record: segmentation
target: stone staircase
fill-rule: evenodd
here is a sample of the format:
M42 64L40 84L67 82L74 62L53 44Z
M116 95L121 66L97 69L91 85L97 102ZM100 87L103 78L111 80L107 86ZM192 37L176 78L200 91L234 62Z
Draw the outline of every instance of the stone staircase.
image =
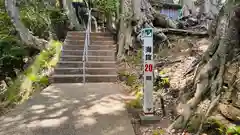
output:
M117 78L115 56L115 43L110 33L90 33L90 44L88 48L88 62L86 62L86 83L109 82L116 82ZM82 56L83 56L85 33L81 32L71 31L68 33L64 43L60 60L57 66L54 71L52 78L53 83L83 83L83 67Z

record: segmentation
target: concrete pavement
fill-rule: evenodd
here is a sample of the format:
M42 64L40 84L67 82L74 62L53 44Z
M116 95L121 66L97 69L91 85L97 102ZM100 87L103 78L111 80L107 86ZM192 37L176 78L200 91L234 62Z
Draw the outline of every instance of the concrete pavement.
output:
M90 83L85 85L76 83L74 84L53 84L40 93L36 94L28 101L23 104L18 106L9 113L4 116L0 117L0 135L135 135L127 113L125 109L123 100L124 96L121 92L121 88L118 84L104 83Z

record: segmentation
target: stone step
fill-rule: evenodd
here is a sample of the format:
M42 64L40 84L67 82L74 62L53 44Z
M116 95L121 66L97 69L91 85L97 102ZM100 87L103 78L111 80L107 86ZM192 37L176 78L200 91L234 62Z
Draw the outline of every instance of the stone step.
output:
M86 35L85 32L77 31L68 31L67 36L73 36L71 35L78 36L85 36ZM112 36L112 33L106 32L91 32L90 35L93 36Z
M91 61L115 61L115 57L109 56L88 56L88 60ZM82 61L82 56L70 55L63 55L65 56L61 56L60 59L63 61Z
M111 50L88 50L88 55L95 56L110 56L114 57L115 55L115 51ZM82 50L63 50L61 55L63 56L68 55L84 56L83 55L84 51Z
M89 45L88 48L90 50L115 50L116 46L112 45ZM66 50L64 49L69 50L83 50L84 49L84 45L82 44L83 45L76 44L74 45L63 45L63 49Z
M96 75L103 74L116 74L116 68L86 68L85 71L86 74ZM80 68L57 68L54 70L54 74L83 74L83 69L82 67Z
M93 68L116 68L116 62L114 61L89 61L87 62L86 63L86 67ZM83 62L73 61L59 61L57 67L58 68L82 68L83 66Z
M54 83L82 83L83 81L83 75L81 74L76 74L74 75L54 75L51 77L51 81ZM109 75L110 74L106 75L107 74L101 75L90 75L88 74L84 77L86 78L86 82L94 83L95 82L116 82L117 80L117 74Z
M90 42L90 44L99 45L114 45L115 43L115 41L111 40L107 41L109 40L94 40ZM73 45L71 44L75 45L79 44L80 45L84 45L85 41L86 40L72 40L66 39L64 42L64 44Z
M112 41L113 39L113 37L112 36L108 36L94 35L90 35L90 40L103 40ZM66 39L73 40L85 40L85 35L68 35L67 34Z

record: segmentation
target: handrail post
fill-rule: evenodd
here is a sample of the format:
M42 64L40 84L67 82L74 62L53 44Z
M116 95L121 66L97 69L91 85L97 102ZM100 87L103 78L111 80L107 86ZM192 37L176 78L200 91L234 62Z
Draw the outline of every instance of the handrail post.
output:
M88 21L87 28L85 32L85 37L84 46L84 50L82 58L83 66L83 82L85 85L86 81L86 62L88 62L88 47L90 44L90 40L91 24L91 11L93 9L91 9L89 10L88 11Z

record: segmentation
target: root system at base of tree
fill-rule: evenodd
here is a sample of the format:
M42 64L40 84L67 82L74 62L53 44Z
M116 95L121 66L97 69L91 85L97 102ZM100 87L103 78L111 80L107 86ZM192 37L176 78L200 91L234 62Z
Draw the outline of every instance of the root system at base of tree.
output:
M238 4L238 2L229 0L223 8L224 13L218 17L218 23L215 36L212 45L209 46L207 50L204 54L201 61L197 67L196 72L194 79L194 87L196 88L194 96L190 100L186 102L181 103L178 107L182 109L182 112L180 112L180 117L176 121L172 123L168 129L169 132L173 129L182 129L186 128L187 124L192 116L193 116L199 104L200 103L207 98L212 102L208 105L208 109L206 110L201 122L203 123L206 119L213 111L215 107L219 106L219 102L225 102L225 99L221 98L229 91L229 89L225 90L223 89L224 75L226 68L226 64L230 64L234 61L238 60L239 54L239 26L240 20L239 15L240 11L240 7ZM200 126L197 134L200 134L202 126Z
M118 34L118 53L117 55L120 60L124 58L124 54L126 50L129 50L129 48L133 47L133 43L136 41L141 42L141 30L144 28L153 28L153 34L155 39L162 42L166 42L169 47L171 46L168 40L166 35L164 34L164 30L155 26L159 26L163 28L178 28L179 24L179 23L175 21L170 19L166 16L157 12L152 6L149 1L150 0L121 0L121 13L122 15L120 19L120 25L119 23L120 28Z

